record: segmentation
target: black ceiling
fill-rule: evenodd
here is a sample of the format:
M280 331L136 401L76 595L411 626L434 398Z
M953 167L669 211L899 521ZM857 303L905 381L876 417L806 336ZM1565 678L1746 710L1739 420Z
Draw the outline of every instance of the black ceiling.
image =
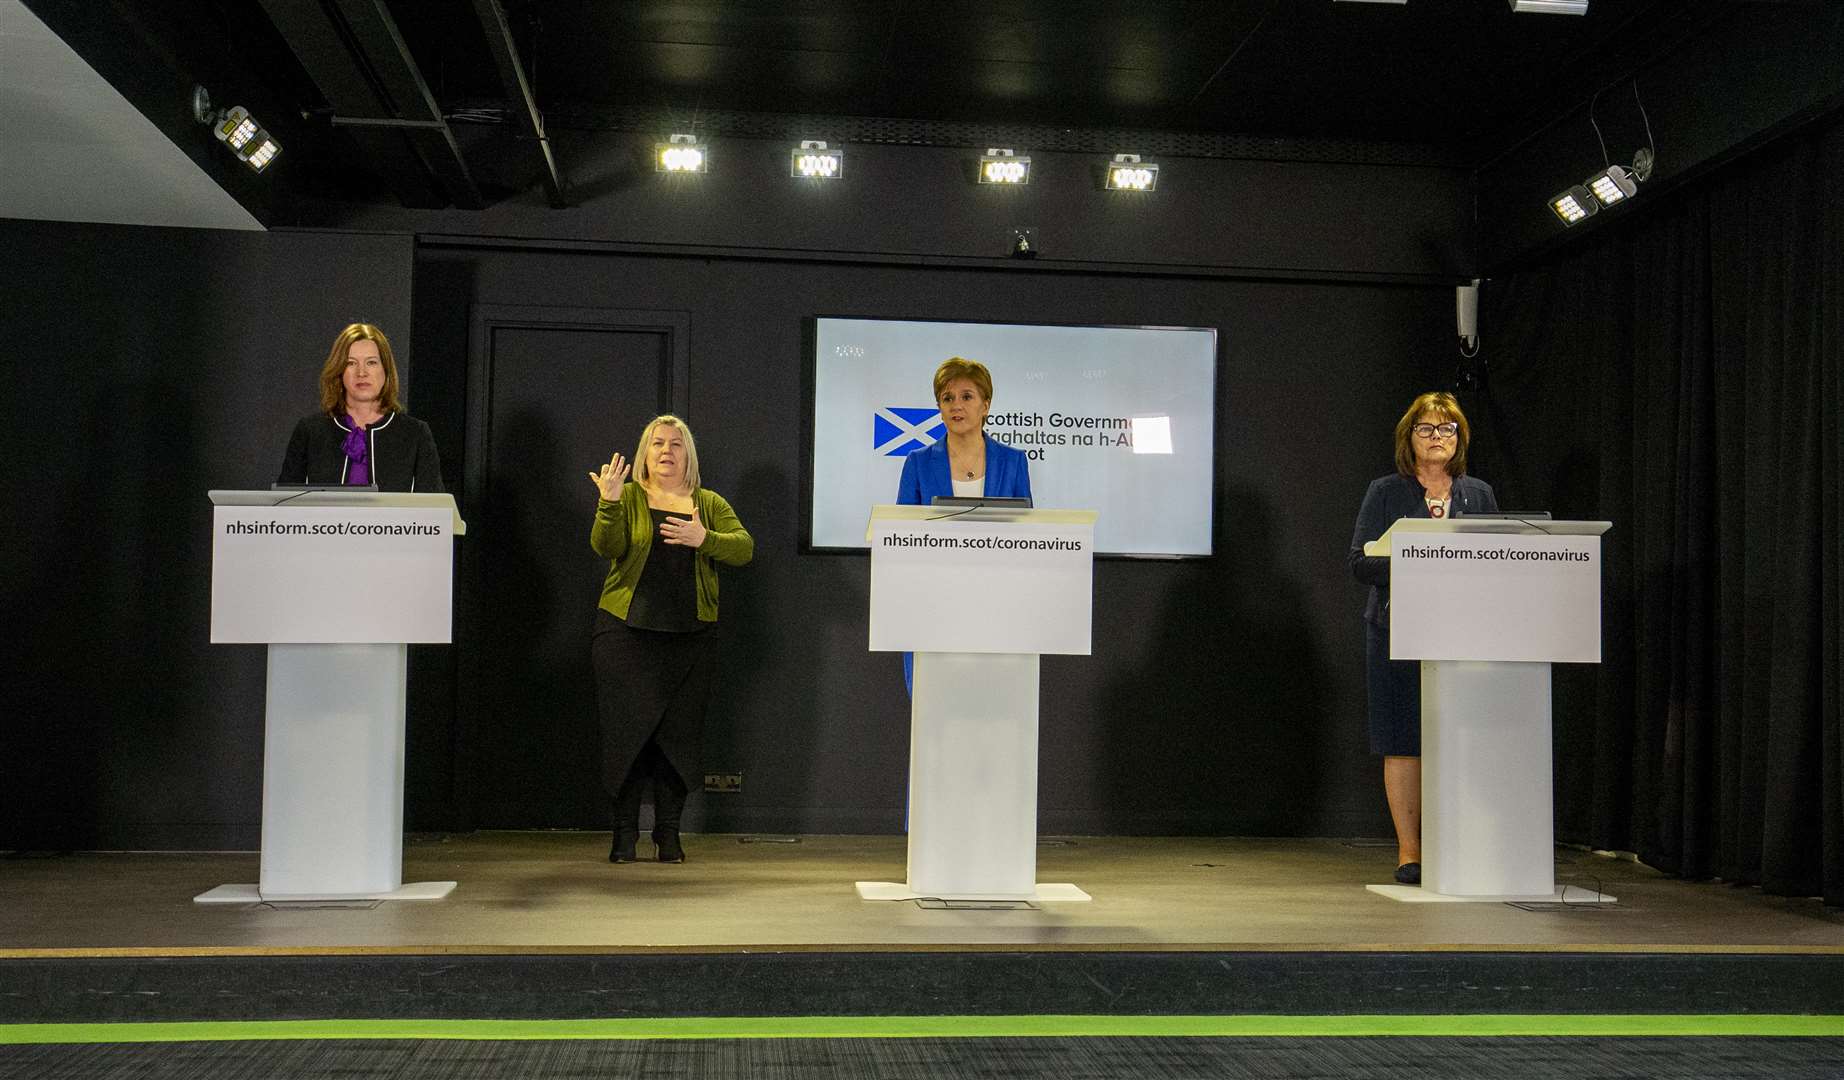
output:
M1014 125L1410 144L1436 148L1452 162L1475 164L1544 125L1741 0L1594 0L1585 17L1513 13L1505 0L1410 0L1406 4L1321 0L263 0L26 0L87 57L83 36L130 28L224 98L263 108L290 154L291 187L336 198L388 193L411 205L477 205L500 194L485 178L543 176L530 165L535 139L517 137L524 97L491 47L500 21L548 129L684 130L716 117L801 115L905 122L908 142L919 125ZM422 129L366 129L333 125L332 116L420 122ZM521 169L490 159L517 155ZM402 175L418 159L426 173Z
M1323 0L656 0L503 0L540 106L559 120L641 109L695 116L701 111L745 111L1465 144L1525 121L1561 96L1580 98L1569 81L1644 46L1694 5L1678 0L1596 0L1582 17L1514 13L1503 0L1413 0L1406 4ZM498 97L499 84L478 26L448 4L396 2L390 5L432 84L452 101Z

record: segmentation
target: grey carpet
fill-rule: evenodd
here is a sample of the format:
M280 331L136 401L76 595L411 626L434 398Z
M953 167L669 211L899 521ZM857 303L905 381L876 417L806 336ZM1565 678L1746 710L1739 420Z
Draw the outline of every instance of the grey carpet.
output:
M1562 1078L1573 1080L1671 1080L1770 1077L1780 1080L1833 1080L1844 1075L1844 1039L1743 1037L1539 1037L1461 1038L1384 1037L1246 1038L1088 1037L1082 1038L907 1039L891 1038L611 1041L336 1040L0 1046L0 1079L9 1080L546 1080L572 1078L691 1078L765 1080L900 1080L1010 1078L1260 1078L1464 1080Z

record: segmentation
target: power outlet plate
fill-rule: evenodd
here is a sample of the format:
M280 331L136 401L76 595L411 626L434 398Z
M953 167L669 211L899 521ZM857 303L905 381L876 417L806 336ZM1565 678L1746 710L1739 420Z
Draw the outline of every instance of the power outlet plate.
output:
M736 793L742 791L743 773L725 773L723 774L705 774L703 790L708 793L712 792L723 793Z

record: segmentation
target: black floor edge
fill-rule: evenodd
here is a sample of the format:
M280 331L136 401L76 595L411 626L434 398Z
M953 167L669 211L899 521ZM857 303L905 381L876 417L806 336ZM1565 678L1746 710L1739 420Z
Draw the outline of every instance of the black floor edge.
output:
M311 1019L551 1019L628 1017L1075 1014L1088 1015L1536 1014L1844 1014L1844 955L1464 953L941 952L937 953L805 953L482 956L328 956L0 959L0 1023Z

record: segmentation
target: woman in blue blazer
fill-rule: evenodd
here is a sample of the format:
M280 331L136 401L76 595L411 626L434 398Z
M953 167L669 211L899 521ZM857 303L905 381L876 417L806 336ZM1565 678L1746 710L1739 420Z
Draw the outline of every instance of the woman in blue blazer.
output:
M1430 391L1415 398L1395 427L1395 472L1371 482L1361 506L1347 557L1355 578L1370 587L1366 610L1368 713L1371 751L1384 757L1385 792L1398 840L1397 882L1419 885L1421 848L1420 663L1389 658L1389 558L1364 555L1363 548L1402 518L1442 518L1464 513L1495 513L1498 508L1491 485L1465 474L1470 427L1453 394Z
M935 372L933 382L935 400L946 429L945 437L929 446L911 452L905 459L896 499L897 504L929 505L935 496L1031 498L1027 455L984 434L983 425L991 406L992 382L989 370L981 363L955 356L943 362ZM904 653L905 686L913 684L913 656Z
M936 496L1031 497L1026 454L984 434L983 425L990 410L992 383L989 370L981 363L955 357L940 364L933 381L936 402L946 428L946 438L909 454L905 460L896 500L900 504L929 505Z

